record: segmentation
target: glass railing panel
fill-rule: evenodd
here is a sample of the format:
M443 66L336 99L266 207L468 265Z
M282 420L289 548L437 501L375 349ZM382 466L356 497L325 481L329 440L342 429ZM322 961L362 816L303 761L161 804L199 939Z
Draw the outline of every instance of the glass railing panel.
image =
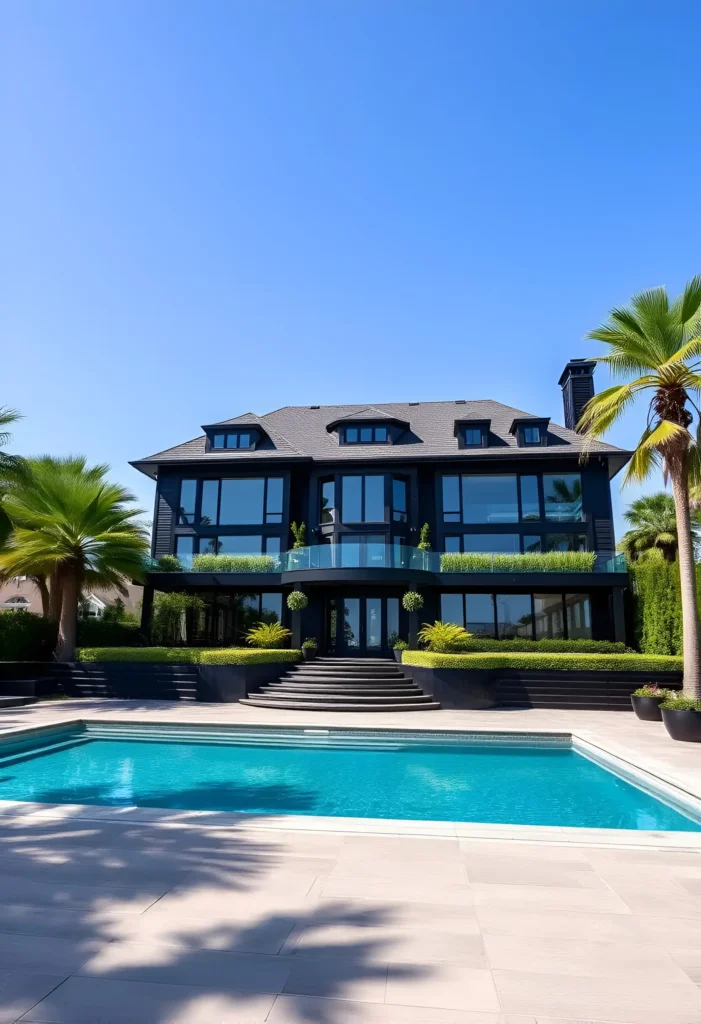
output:
M591 572L595 571L596 557L595 552L580 552L504 553L463 553L451 552L440 554L440 572L445 573L514 573Z
M228 553L224 554L183 554L176 556L167 556L152 563L151 571L177 572L238 573L272 573L281 571L281 554L274 554Z
M360 543L347 543L314 545L289 550L283 557L284 571L295 571L317 569L375 568L379 569L392 568L411 568L413 549L405 546L385 544L373 541Z

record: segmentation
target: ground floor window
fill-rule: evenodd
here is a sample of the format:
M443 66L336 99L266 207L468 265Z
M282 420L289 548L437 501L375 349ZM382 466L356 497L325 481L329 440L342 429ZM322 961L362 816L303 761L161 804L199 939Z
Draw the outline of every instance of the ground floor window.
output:
M476 636L504 639L524 638L529 639L561 638L592 639L590 595L578 593L552 593L548 594L530 593L467 593L443 592L441 596L441 620L464 626L470 633Z
M205 645L210 644L240 646L245 645L246 632L259 622L270 623L283 621L283 592L250 592L215 594L202 594L204 606L197 614L193 627L193 641Z

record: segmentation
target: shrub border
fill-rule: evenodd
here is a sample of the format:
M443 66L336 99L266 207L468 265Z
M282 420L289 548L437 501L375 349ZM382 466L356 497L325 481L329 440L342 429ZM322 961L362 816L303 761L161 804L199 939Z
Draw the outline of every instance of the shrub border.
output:
M682 657L630 654L521 653L506 654L492 653L466 654L441 654L423 651L404 650L401 663L418 667L468 670L466 671L507 669L540 671L547 670L625 672L681 672L683 666Z
M77 649L76 660L84 663L119 662L177 664L228 665L248 665L298 662L301 658L301 651L297 649L199 648L172 648L162 647L130 648L120 647L88 648Z

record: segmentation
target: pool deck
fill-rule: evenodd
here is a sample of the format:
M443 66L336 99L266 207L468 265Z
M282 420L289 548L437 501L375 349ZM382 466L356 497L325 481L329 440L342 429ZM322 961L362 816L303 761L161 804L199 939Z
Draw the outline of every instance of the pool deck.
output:
M19 1020L43 1024L405 1024L701 1024L701 833L653 833L427 823L239 815L0 802L0 1024ZM416 712L409 714L312 714L239 706L83 700L0 710L0 734L79 720L162 723L570 733L701 799L701 746L671 742L661 724L638 722L631 713L574 711Z

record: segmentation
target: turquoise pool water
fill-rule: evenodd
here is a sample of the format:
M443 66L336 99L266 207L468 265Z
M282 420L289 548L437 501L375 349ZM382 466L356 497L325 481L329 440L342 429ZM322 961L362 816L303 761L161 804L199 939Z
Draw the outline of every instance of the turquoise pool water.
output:
M253 814L292 814L637 829L699 831L701 825L572 750L567 744L537 746L433 739L428 741L372 735L365 742L357 733L332 736L294 734L287 737L244 735L225 740L162 734L156 742L143 737L149 734L114 729L58 734L17 747L0 747L0 799L249 812Z

